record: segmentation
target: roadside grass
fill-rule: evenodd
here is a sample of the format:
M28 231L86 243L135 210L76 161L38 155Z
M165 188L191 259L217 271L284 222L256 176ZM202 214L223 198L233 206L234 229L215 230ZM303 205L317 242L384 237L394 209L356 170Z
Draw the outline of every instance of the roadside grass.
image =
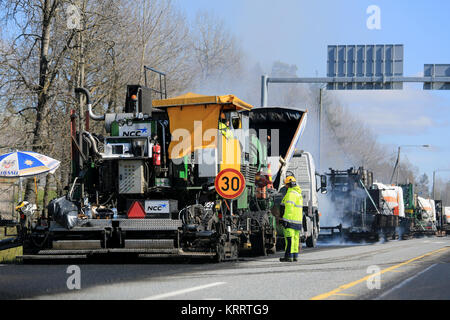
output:
M11 249L0 250L0 264L11 264L17 262L17 256L23 256L23 246L18 247L10 248ZM0 230L0 240L14 237L16 233L16 228L7 228L7 231L5 235L5 228L1 227ZM44 189L38 189L38 212L42 211L43 205ZM56 190L49 190L48 199L51 200L57 197L57 193ZM18 195L16 192L15 199L15 206L18 201ZM23 199L24 193L22 197Z
M0 264L2 264L15 263L17 260L17 256L22 256L23 254L22 246L18 247L17 247L0 251Z
M10 238L15 236L16 234L16 228L6 228L7 229L7 233L5 235L5 228L3 227L1 227L0 230L0 240L7 238Z
M23 254L22 246L18 247L17 247L4 250L0 250L0 264L14 263L17 261L15 257L20 256ZM15 229L16 228L7 228L7 235L5 235L5 228L0 228L0 240L8 238L14 237Z

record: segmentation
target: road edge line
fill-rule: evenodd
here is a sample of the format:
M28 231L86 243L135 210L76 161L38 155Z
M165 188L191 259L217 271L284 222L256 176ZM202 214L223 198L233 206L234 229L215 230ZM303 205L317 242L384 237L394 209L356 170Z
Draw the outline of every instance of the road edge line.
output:
M382 270L377 273L366 276L358 280L342 285L335 289L326 293L320 294L309 299L311 300L322 300L342 291L350 288L358 284L368 280L370 278L372 278L401 267L415 261L431 255L449 249L450 247L447 246L442 248L432 251L422 255L411 259L401 263Z

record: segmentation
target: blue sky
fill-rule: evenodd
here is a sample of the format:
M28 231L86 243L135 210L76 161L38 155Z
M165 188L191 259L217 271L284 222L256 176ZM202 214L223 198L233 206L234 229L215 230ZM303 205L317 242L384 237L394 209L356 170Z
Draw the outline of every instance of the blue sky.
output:
M293 0L228 0L224 1L206 0L178 0L177 5L185 12L189 19L194 19L198 10L211 11L224 20L226 24L240 40L241 45L252 61L260 63L265 71L270 72L271 63L278 60L299 66L298 76L326 76L326 45L345 44L404 44L404 76L416 76L422 73L424 64L433 63L450 63L449 19L450 1L444 0L390 0L317 0L313 1ZM398 145L432 144L432 149L406 148L401 152L423 172L427 173L431 181L433 170L450 168L450 91L423 91L420 85L405 84L403 91L338 91L333 92L354 115L363 119L377 134L380 142L384 143L395 153ZM365 12L370 5L377 5L381 11L381 30L369 30L365 24L370 15ZM437 176L450 180L450 173L441 172Z

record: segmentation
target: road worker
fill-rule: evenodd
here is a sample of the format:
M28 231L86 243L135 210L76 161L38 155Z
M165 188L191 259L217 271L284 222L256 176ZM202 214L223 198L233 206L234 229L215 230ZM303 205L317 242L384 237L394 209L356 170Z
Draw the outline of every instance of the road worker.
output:
M233 134L230 128L230 123L228 119L227 121L225 114L223 113L221 113L221 118L219 124L219 129L224 137L227 139L231 139L233 138Z
M302 229L303 207L303 200L301 188L297 184L294 176L287 176L284 182L287 189L287 192L281 203L281 211L282 217L281 222L284 228L285 243L285 253L284 257L280 258L280 262L289 262L298 261L298 257L300 241L300 232Z

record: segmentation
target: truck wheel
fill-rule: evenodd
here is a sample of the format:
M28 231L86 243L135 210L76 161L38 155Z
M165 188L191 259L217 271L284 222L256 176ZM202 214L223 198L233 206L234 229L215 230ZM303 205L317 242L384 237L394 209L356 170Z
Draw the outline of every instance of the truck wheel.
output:
M267 250L265 246L265 232L264 228L263 228L260 233L253 236L251 236L252 252L253 255L258 256L267 256Z
M307 247L311 248L316 247L317 243L317 238L318 232L316 223L316 219L314 217L313 221L313 225L312 232L311 236L306 238L306 243Z
M236 261L238 260L239 254L239 247L237 242L232 242L231 247L231 260Z
M216 247L216 256L214 257L214 261L218 263L219 263L225 260L225 249L223 244L221 243L219 243Z
M273 235L272 235L274 238L274 242L273 246L269 249L266 251L270 254L275 254L277 250L277 235L275 231Z
M306 239L306 243L307 247L312 248L312 247L316 247L317 243L317 240L315 236L313 235L311 236Z
M317 243L317 233L316 228L313 228L313 231L311 236L306 238L306 243L307 247L312 248L316 247Z
M276 250L279 251L284 251L285 249L285 238L283 237L277 237L276 244L275 243L276 247Z

